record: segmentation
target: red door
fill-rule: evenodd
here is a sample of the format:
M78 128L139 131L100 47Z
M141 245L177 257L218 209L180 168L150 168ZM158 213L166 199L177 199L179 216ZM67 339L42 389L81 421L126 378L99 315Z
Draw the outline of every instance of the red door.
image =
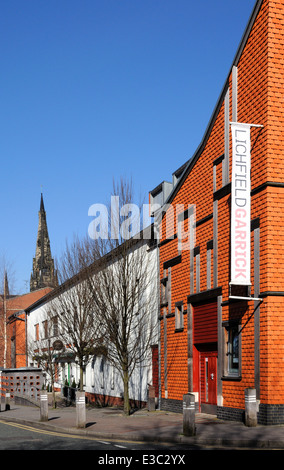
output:
M217 404L217 383L216 379L217 369L217 358L214 354L214 356L209 356L207 359L208 366L207 371L207 386L208 392L207 396L208 400L207 402L210 404Z
M205 404L216 405L217 403L217 351L202 351L200 354L200 373L201 397L201 404Z
M202 412L215 413L217 402L217 362L218 340L218 328L217 314L218 310L216 300L196 305L193 307L193 340L194 344L193 353L193 389L199 392L199 398L200 408Z

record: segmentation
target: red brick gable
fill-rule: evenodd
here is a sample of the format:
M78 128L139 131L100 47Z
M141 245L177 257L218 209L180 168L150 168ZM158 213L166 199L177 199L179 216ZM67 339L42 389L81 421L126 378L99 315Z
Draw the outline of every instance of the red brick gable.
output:
M0 348L1 367L26 367L26 338L25 317L25 313L22 311L53 290L52 288L44 288L29 293L18 296L12 296L7 298L6 303L6 316L7 320L6 339L7 342L6 361L5 365L4 352L4 333L5 331L3 321L4 323L4 299L2 295L1 299L0 310L1 320L1 327Z

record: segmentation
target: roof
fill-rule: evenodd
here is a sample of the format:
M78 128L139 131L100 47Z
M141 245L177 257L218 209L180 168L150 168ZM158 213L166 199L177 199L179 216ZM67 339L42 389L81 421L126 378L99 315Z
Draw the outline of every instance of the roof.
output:
M7 299L7 309L9 316L11 316L17 312L22 311L38 300L45 296L51 291L52 291L52 288L44 288L18 296L14 296Z

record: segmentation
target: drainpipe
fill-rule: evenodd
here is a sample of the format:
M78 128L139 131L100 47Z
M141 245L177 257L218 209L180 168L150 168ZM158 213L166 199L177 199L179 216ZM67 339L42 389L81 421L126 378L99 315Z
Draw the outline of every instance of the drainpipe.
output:
M158 330L158 384L159 388L158 403L158 408L160 411L161 407L161 338L160 340L161 329L159 317L160 311L160 266L159 245L160 236L159 232L159 229L157 226L157 278L158 286L157 290L158 298L157 314Z
M27 336L27 313L25 310L25 349L26 363L26 367L28 367L28 353Z

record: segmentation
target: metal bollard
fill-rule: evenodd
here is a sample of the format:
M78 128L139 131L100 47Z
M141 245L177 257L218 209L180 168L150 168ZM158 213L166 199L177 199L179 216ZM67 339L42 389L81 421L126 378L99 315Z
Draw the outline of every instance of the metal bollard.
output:
M245 389L245 425L249 427L252 427L257 426L257 409L256 394L256 390L251 388L247 388L249 389Z
M6 392L5 401L5 410L7 410L5 411L10 410L10 393L8 392Z
M76 427L79 428L85 428L86 424L86 415L85 396L85 392L76 392Z
M150 385L148 385L148 411L155 411L156 408L155 403L155 387Z
M0 395L0 412L3 411L4 411L4 395Z
M193 436L196 434L195 417L195 396L192 394L188 393L183 396L183 434L186 436Z
M47 421L48 419L48 395L46 391L45 390L40 392L40 421Z

